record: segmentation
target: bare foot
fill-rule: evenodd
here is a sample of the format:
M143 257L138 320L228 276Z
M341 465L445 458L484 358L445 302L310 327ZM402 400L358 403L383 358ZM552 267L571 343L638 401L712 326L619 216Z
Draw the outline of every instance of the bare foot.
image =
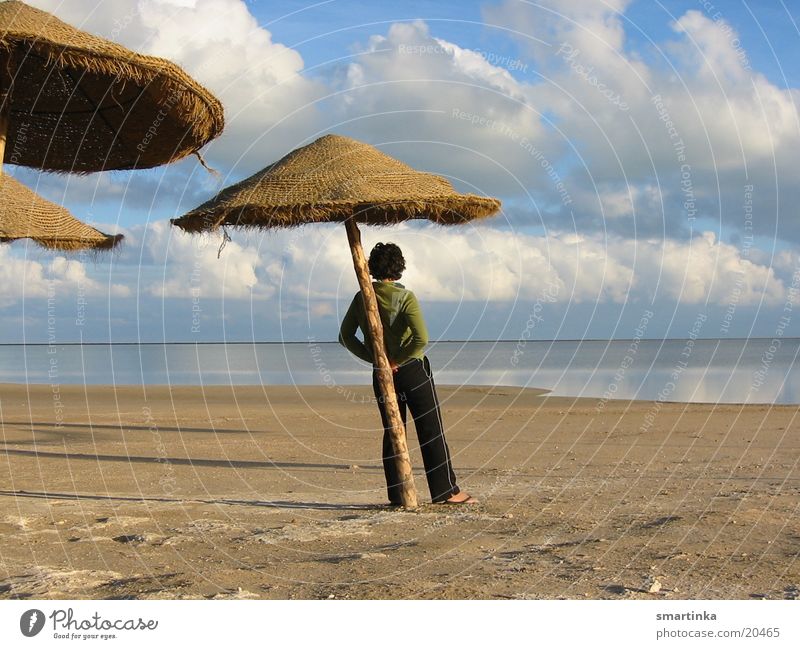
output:
M444 502L443 500L443 504L457 505L472 504L477 504L479 501L465 492L460 492L452 496Z

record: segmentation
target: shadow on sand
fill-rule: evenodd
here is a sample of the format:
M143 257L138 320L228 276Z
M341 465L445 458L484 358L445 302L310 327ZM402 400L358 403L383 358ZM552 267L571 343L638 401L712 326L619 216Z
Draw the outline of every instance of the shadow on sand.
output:
M260 461L254 460L227 460L180 458L162 457L81 453L61 453L49 451L40 451L17 449L0 448L0 454L70 460L86 460L131 463L145 463L168 464L198 467L227 468L254 469L300 469L323 470L350 470L352 466L344 464L289 462L277 462L269 460ZM374 465L359 465L359 470L383 470L382 466Z
M124 424L71 423L57 422L11 421L3 421L4 426L16 426L29 428L34 432L52 433L54 429L60 429L69 428L89 430L97 429L122 431L126 430L149 431L156 429L160 431L187 433L191 432L202 433L240 433L247 434L261 432L247 429L225 428L201 428L190 426L163 426L159 424L151 426L139 426Z
M22 490L0 490L0 497L29 498L52 500L94 501L117 502L152 502L186 504L212 504L289 509L351 511L387 510L396 508L388 505L376 504L343 504L278 500L253 500L224 498L220 499L210 499L174 498L163 496L121 496L90 494L79 494L59 492L34 492Z

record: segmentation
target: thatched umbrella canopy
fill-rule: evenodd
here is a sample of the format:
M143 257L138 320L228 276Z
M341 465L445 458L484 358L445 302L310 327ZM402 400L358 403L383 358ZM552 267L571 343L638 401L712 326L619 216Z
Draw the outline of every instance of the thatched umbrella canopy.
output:
M191 78L178 66L166 60L138 54L112 42L77 29L47 13L15 0L0 3L0 147L6 137L5 154L0 150L0 161L50 171L81 173L112 170L149 168L178 160L197 151L222 131L224 122L222 105L215 97Z
M411 219L427 219L446 225L459 224L495 213L501 205L496 199L457 193L446 179L432 174L420 172L367 144L339 135L326 135L306 146L299 148L250 177L221 191L217 196L172 222L186 231L196 232L213 230L221 226L233 226L266 228L294 226L312 222L348 221L352 216L356 221L373 225L385 225Z
M88 248L95 249L111 249L122 239L122 235L107 235L83 223L72 216L65 208L44 199L15 179L7 175L0 175L0 242L29 238L45 248L69 251Z
M342 136L327 135L293 152L244 181L223 190L215 197L172 223L189 232L213 231L222 226L257 227L261 228L284 227L317 222L344 222L355 268L367 312L370 334L382 395L392 427L392 438L399 474L403 479L401 498L403 506L413 509L417 503L403 425L396 402L392 374L383 343L383 328L356 222L378 225L391 224L410 219L427 219L446 225L459 224L494 214L501 207L497 199L457 193L446 179L418 171L366 144Z

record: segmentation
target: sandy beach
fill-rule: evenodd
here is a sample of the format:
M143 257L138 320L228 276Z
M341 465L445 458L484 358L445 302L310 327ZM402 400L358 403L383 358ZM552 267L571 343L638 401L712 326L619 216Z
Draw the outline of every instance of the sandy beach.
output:
M553 397L534 389L443 386L439 390L449 441L461 487L481 498L482 504L465 508L426 504L412 513L387 507L380 458L379 420L369 387L176 387L32 386L0 384L2 451L0 477L0 598L211 598L726 599L797 598L800 586L800 446L796 406L678 404ZM415 481L423 502L429 498L422 472ZM422 466L410 432L413 465Z

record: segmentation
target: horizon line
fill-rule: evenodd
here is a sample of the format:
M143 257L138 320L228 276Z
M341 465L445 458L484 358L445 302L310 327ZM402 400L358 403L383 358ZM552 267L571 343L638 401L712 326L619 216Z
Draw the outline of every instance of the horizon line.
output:
M338 340L290 340L288 341L128 341L82 342L78 341L62 342L26 342L0 343L0 347L19 346L103 346L116 345L120 346L189 345L283 345L316 344L339 344ZM557 339L448 339L431 340L429 344L444 343L479 343L560 342L625 342L637 340L634 338L561 338ZM692 340L720 341L725 340L772 340L776 337L760 336L727 338L714 337L697 337ZM643 341L684 341L689 338L671 338L647 337L637 339ZM800 336L788 336L779 338L785 340L800 340Z

